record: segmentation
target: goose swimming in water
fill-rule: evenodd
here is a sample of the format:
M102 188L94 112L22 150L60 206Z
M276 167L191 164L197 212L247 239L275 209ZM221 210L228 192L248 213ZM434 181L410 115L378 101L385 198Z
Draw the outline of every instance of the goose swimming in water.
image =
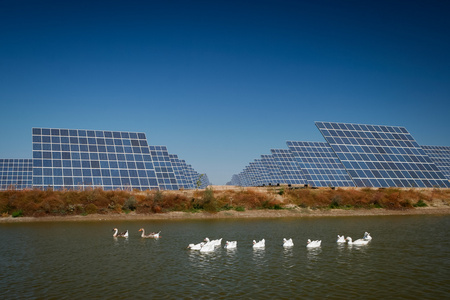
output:
M368 241L372 240L372 238L370 234L371 233L365 232L363 238L363 239Z
M160 232L162 231L156 232L158 233L153 232L147 235L146 236L144 228L140 228L142 229L139 229L139 231L142 231L141 237L144 238L153 238L158 239L160 236Z
M293 238L288 239L288 240L285 238L283 238L283 247L290 247L294 246L292 239Z
M264 248L265 246L265 239L260 240L259 242L256 242L254 239L253 242L253 248Z
M222 238L214 240L211 240L207 237L203 240L207 243L211 243L215 246L221 246Z
M200 252L213 252L215 250L216 244L211 241L206 243L201 247Z
M226 245L223 247L226 249L233 249L237 247L237 241L226 241Z
M128 236L128 230L124 231L126 232L119 233L117 228L114 228L113 230L114 232L113 237L123 237L127 238Z
M366 245L370 242L368 241L370 240L358 239L354 241L353 242L351 237L347 237L348 244L351 245Z
M346 243L346 240L343 234L342 236L338 235L337 235L338 237L337 241L335 242L340 243Z
M187 248L193 250L200 250L203 246L204 244L205 246L205 242L200 242L202 243L194 244L189 244Z
M309 239L308 239L306 247L309 248L313 248L320 247L321 245L321 240L316 240L312 241Z

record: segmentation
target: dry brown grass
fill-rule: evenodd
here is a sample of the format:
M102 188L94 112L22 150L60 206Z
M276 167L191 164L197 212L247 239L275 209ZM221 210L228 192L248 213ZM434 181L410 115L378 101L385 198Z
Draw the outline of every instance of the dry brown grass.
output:
M428 205L434 201L439 201L444 205L450 205L450 189L403 189L391 188L385 189L353 188L290 189L286 187L249 188L235 187L237 188L175 191L104 191L98 188L82 191L24 190L20 191L14 190L0 191L0 215L8 216L18 212L24 216L71 215L100 213L101 214L114 214L134 210L138 213L144 214L177 211L189 211L204 210L210 212L232 209L249 210L269 208L281 208L286 205L317 209L339 208L343 209L360 208L411 209L415 205L424 203Z

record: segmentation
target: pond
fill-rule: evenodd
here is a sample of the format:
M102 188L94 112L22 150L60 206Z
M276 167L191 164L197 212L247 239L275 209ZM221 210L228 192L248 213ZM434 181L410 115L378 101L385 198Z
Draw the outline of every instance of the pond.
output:
M84 299L88 298L153 299L203 299L244 298L248 299L291 298L325 298L334 299L353 298L376 299L385 297L391 299L442 299L450 297L450 261L449 216L373 216L369 217L332 217L265 219L113 221L0 224L0 299ZM209 254L187 249L188 244L201 242L206 237L213 239L222 238L222 245ZM367 246L341 245L336 243L337 235L350 236L354 239L362 237L365 231L371 232L373 239ZM161 231L161 239L142 239L139 230L142 226L148 231ZM112 238L114 226L122 231L129 230L129 238ZM322 240L321 248L306 249L307 239ZM264 249L253 249L251 241L265 238ZM237 248L231 251L223 248L226 240L237 241ZM293 238L294 247L282 248L283 238Z

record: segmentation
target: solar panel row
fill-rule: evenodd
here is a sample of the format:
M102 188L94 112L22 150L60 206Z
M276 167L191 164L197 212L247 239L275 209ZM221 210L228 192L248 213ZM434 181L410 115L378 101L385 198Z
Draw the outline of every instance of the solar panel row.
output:
M319 187L327 186L354 187L450 187L450 147L428 146L420 146L404 127L326 122L316 122L316 126L322 134L326 142L311 142L287 141L288 150L271 150L273 160L278 166L272 166L269 173L273 173L277 167L282 177L272 177L261 184L306 184ZM263 176L257 171L268 172L263 169L250 168L252 172L246 167L242 172L232 177L230 184L247 185L260 185L261 181L254 180Z
M119 189L134 189L143 190L152 189L175 190L185 186L187 165L182 163L176 155L171 158L165 146L148 146L145 133L70 129L32 128L32 134L33 160L0 160L1 175L0 188L5 189L13 187L17 189L30 188L45 189L49 187L56 189L84 189L88 187L101 187L106 190ZM188 181L192 181L195 176L201 177L193 168ZM179 168L175 169L172 164L176 164ZM178 176L180 183L176 181ZM205 184L209 184L209 180Z

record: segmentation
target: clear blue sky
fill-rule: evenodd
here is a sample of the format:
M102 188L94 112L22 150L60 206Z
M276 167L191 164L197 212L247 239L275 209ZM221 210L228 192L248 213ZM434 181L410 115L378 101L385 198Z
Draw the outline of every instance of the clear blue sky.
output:
M224 184L260 154L270 154L270 148L286 148L285 140L324 141L313 121L324 121L405 126L421 145L450 145L450 1L264 1L170 1L86 1L0 0L0 158L32 158L31 127L42 127L132 131L145 132L151 145L166 145L170 152L187 161L199 172L207 173L212 184Z

